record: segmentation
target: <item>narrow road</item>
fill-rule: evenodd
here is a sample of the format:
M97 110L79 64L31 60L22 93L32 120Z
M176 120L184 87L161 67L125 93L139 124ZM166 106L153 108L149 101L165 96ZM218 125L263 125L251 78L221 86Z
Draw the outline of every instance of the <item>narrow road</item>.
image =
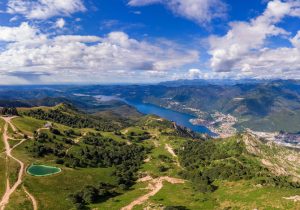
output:
M5 151L7 158L10 158L14 160L20 165L20 169L18 174L18 178L16 182L14 183L12 187L10 187L9 182L9 177L7 177L7 185L5 193L2 198L0 204L0 210L4 210L6 206L9 202L9 200L11 196L22 183L22 180L24 173L25 166L24 163L12 155L12 150L18 146L26 140L23 140L18 144L12 148L11 148L9 143L8 128L9 124L10 125L15 133L17 130L13 124L11 123L11 119L15 118L13 117L2 117L3 120L5 120L5 124L3 134L3 140L5 147Z
M148 176L144 178L146 179L142 179L139 181L150 181L148 185L148 189L150 189L150 192L138 198L125 207L121 208L121 210L132 210L135 206L143 204L145 202L151 197L158 193L163 187L163 182L166 181L172 184L183 184L184 182L184 180L170 177L167 176L163 177L159 177L155 179L154 179L151 177Z

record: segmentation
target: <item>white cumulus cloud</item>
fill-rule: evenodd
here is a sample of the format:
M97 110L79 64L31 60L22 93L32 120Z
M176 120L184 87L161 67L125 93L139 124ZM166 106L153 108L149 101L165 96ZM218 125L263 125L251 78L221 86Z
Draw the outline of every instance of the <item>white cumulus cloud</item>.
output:
M189 69L188 74L188 78L191 79L199 79L202 75L202 73L200 69Z
M56 27L61 29L65 27L66 23L64 19L63 18L59 18L55 23L55 25Z
M226 14L226 4L224 3L220 0L130 0L128 4L131 6L144 6L146 5L158 3L166 5L171 11L175 14L196 22L199 24L205 24L216 18L222 18L227 15Z
M23 15L28 19L46 19L57 16L69 16L74 13L77 12L82 12L86 11L86 9L82 1L80 0L8 0L7 7L7 12L11 14L19 14Z
M93 36L67 35L51 36L46 34L42 34L39 30L31 26L27 23L23 23L18 27L0 27L0 41L7 43L5 48L0 51L0 73L10 75L29 75L25 72L35 73L42 72L46 72L50 75L59 75L56 79L75 82L81 80L85 81L89 78L94 81L111 80L123 76L124 78L133 77L137 77L143 75L159 76L164 75L160 72L166 72L178 69L183 66L197 61L199 56L197 51L186 49L175 44L165 43L162 41L155 43L151 43L130 38L126 33L120 32L112 32L103 37Z
M44 36L39 34L39 30L30 26L27 22L23 22L19 27L10 27L0 26L0 41L7 42L23 42L25 45L25 42L29 42L35 40L35 42L40 41L38 40L43 39L46 37Z
M230 30L223 36L210 36L209 41L210 46L209 53L211 55L210 64L211 68L218 72L230 72L235 71L237 76L244 76L262 78L268 78L277 77L281 78L286 77L291 78L298 74L300 64L299 47L299 34L294 37L290 38L291 33L278 26L286 16L300 17L300 1L287 1L273 0L268 2L267 7L261 15L247 22L243 21L235 22L230 22ZM269 39L273 37L280 37L289 40L293 45L293 47L288 47L268 48Z

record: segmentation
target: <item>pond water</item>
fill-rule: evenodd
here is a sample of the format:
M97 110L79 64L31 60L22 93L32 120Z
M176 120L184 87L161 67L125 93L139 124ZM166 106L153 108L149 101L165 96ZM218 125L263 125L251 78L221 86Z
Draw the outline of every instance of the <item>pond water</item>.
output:
M61 172L61 169L56 167L41 165L32 165L27 169L27 173L33 176L47 176L59 173Z

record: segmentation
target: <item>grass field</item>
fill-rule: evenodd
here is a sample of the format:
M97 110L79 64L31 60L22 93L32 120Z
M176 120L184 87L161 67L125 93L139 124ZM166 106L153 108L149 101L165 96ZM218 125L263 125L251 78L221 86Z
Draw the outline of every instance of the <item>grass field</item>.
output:
M0 196L1 198L5 190L6 186L6 165L5 156L2 152L0 155Z
M31 157L25 147L30 145L30 139L18 147L13 152L14 156L20 159L25 163L27 167L33 163L38 164L43 164L61 167L62 168L62 173L51 176L45 177L34 177L26 173L24 179L24 184L30 193L35 196L39 205L39 209L51 209L56 210L59 205L59 209L69 209L73 208L73 204L68 199L68 195L80 190L86 185L95 185L102 181L113 184L115 183L114 176L111 175L113 170L112 168L78 169L72 169L56 165L54 162L55 157L49 156L45 158L39 158L39 159ZM36 120L32 118L24 117L18 117L20 118L15 118L13 122L19 130L27 134L32 134L32 132L42 127L45 123L44 121ZM20 188L11 199L11 204L7 209L32 209L31 204L26 197ZM54 125L62 131L71 128L61 125ZM50 131L41 131L47 133L51 136ZM14 167L11 167L12 173L14 172ZM13 174L12 179L16 178ZM60 137L57 140L59 141Z
M159 209L166 206L184 206L191 210L227 209L300 209L300 204L283 198L292 196L299 195L300 190L296 189L281 189L273 187L265 187L257 186L250 181L238 181L234 182L224 181L217 181L215 184L220 187L214 192L205 194L195 191L191 183L187 181L183 184L171 184L165 181L163 188L155 195L143 204L139 206L135 206L133 210L141 210L150 206L154 209ZM26 149L26 146L30 146L33 140L29 140L18 147L13 151L13 155L24 162L28 166L34 163L60 167L62 172L53 176L41 177L36 177L25 174L24 181L24 185L28 190L37 200L39 209L46 210L63 210L74 209L74 205L68 200L68 195L80 190L87 185L96 185L100 182L115 184L116 180L112 174L114 168L99 168L73 169L55 164L56 157L50 155L43 158L33 158ZM171 137L166 134L161 133L167 130L159 130L153 127L146 130L151 133L152 139L136 142L148 148L152 148L148 160L142 166L139 173L148 174L154 177L167 176L180 178L179 172L183 169L177 165L176 159L166 148L167 143L175 150L181 146L185 139L178 137ZM90 208L96 210L118 210L127 205L137 198L149 192L148 183L137 183L131 187L129 191L120 191L120 195L117 196L100 203L89 205ZM32 134L32 132L44 126L45 122L27 117L14 118L13 122L19 130L27 134ZM31 202L20 187L11 198L11 202L7 207L8 210L27 210L32 209ZM101 132L103 136L108 137L120 142L129 141L111 132ZM129 132L142 133L146 131L138 127L131 127L122 131L125 135ZM0 153L0 173L5 174L5 160ZM17 170L13 163L10 170L12 182L15 177ZM71 128L56 123L54 126L61 131L67 130ZM3 193L5 182L4 176L0 176L0 180L1 184L0 193ZM82 134L88 131L97 132L91 129L72 129ZM54 135L48 130L42 130L50 136ZM57 136L55 141L59 142L63 136ZM77 150L81 146L72 146L72 150ZM161 171L161 166L167 169L166 171ZM0 143L0 149L3 148L3 143ZM4 123L0 121L0 127Z
M27 196L24 191L20 186L15 193L11 196L9 204L6 207L7 210L32 210L32 205L31 201Z
M18 117L13 119L12 121L14 125L15 125L17 129L24 133L28 135L30 135L35 131L40 128L41 128L45 125L46 121L39 120L32 118L28 117L24 116L26 117Z
M222 208L226 208L231 207L234 209L256 209L254 208L263 209L300 209L300 204L296 202L282 198L292 196L299 195L299 189L283 189L272 187L263 187L254 185L251 181L240 181L238 182L221 182L217 184L220 186L218 190L211 195L219 200Z
M5 150L4 148L3 135L2 137L3 131L3 130L5 122L1 119L0 120L0 131L1 129L0 136L0 196L1 198L5 190L6 184L6 159L5 161L6 155L2 152Z
M142 167L141 170L143 172L151 172L149 173L153 176L167 176L165 175L173 176L177 176L178 169L174 161L172 156L165 148L165 144L160 142L158 146L153 148L151 154L149 155L150 161L145 163ZM168 169L167 171L163 172L159 170L161 166L163 166ZM165 161L159 158L160 156L164 156L166 157L171 161Z
M113 169L111 168L99 168L77 169L72 169L61 166L54 163L54 157L50 157L38 159L30 157L25 148L30 143L28 142L22 145L16 149L13 153L16 157L20 158L25 163L27 167L33 163L38 164L43 164L47 165L60 167L63 171L60 173L55 175L44 177L35 177L30 175L26 173L24 180L24 184L30 193L35 196L40 206L40 209L57 209L57 205L61 206L61 209L69 209L73 207L73 203L69 202L67 198L70 193L74 193L82 188L86 185L97 185L100 181L109 183L114 184L115 182L114 178L111 174Z
M299 190L286 189L282 189L271 187L259 187L254 185L251 181L229 182L224 181L217 184L220 186L218 190L210 194L205 194L194 191L191 184L187 183L182 185L173 185L169 183L165 183L163 189L153 197L151 197L147 203L135 209L142 209L148 206L184 206L191 210L196 210L203 209L207 210L212 209L243 209L247 210L260 209L299 209L300 205L299 203L282 198L292 196L299 194Z
M56 210L58 206L62 209L70 209L74 206L68 199L68 195L75 192L80 190L86 185L93 185L97 184L101 181L113 184L116 182L111 175L112 170L111 168L103 169L74 169L62 168L62 172L56 175L45 177L34 177L27 174L25 178L24 184L31 193L37 198L37 202L39 203L40 209Z
M145 207L151 204L155 206L161 206L159 205L168 206L184 206L191 210L208 209L213 209L217 207L218 205L216 200L211 198L209 195L201 193L196 193L193 189L190 183L188 182L184 184L176 184L176 185L165 182L164 185L163 189L154 196L150 198L148 202L144 205L139 207L142 209L141 207ZM170 193L170 192L174 192L175 193Z
M9 124L7 130L7 131L10 136L13 136L14 134L14 132L11 126Z
M5 123L4 120L0 119L0 139L1 137L0 146L0 150L1 152L4 151L4 143L2 137L3 139L3 131Z
M203 209L207 210L212 209L250 209L300 209L300 204L296 202L282 198L299 195L300 190L296 189L282 189L274 187L261 187L257 186L251 181L239 181L235 182L221 181L215 184L220 187L215 192L206 194L195 191L191 183L187 182L184 184L171 184L167 182L164 182L164 187L154 196L150 198L147 202L142 205L134 207L134 210L141 210L150 206L153 209L161 209L162 206L184 206L191 210L196 210ZM156 130L147 130L157 137L143 142L141 143L147 146L152 146L153 148L149 156L150 157L150 161L144 164L140 171L145 173L146 171L154 177L163 176L167 176L178 177L178 174L182 169L177 166L174 161L168 162L163 161L158 157L162 155L174 160L169 152L164 148L167 143L175 149L180 147L184 139L179 137L172 137L161 135L161 133ZM136 198L146 193L144 187L147 183L139 183L134 186L132 190L120 196L110 199L103 203L89 206L93 209L110 209L115 210L127 205ZM160 172L159 167L163 165L170 169L165 172ZM136 132L138 131L134 128L130 128Z
M9 180L11 184L16 182L17 181L20 168L20 167L19 163L14 160L10 158L9 158L7 162L8 164L8 174Z
M103 203L90 205L91 209L97 209L102 210L106 209L113 210L118 210L123 207L127 205L132 202L132 201L138 197L147 193L147 190L144 188L148 187L146 183L137 183L137 184L133 186L130 190L123 194L122 195L111 198L104 202Z

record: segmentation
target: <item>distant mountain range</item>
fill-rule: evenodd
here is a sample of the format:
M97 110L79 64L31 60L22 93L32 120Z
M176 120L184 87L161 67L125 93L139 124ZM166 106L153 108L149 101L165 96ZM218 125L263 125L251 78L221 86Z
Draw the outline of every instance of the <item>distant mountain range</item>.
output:
M186 86L174 87L169 90L162 96L148 99L154 103L165 106L170 103L170 101L179 103L183 106L198 109L202 111L210 113L218 111L236 116L239 120L237 127L240 128L246 127L262 131L273 131L284 130L290 132L298 132L300 129L300 82L291 80L287 81L281 80L275 81L263 81L252 83L241 83L233 85L210 85Z
M271 80L265 80L247 79L236 80L230 79L211 79L207 80L203 79L194 79L192 80L180 80L168 81L159 83L159 85L169 86L169 87L188 86L197 86L216 85L227 85L246 84L251 84L264 83L269 81Z
M300 81L290 80L276 80L272 81L262 80L241 80L237 81L229 80L180 80L176 81L166 82L155 85L96 85L82 86L78 85L66 86L36 86L6 87L0 89L0 106L15 106L19 107L42 106L52 106L62 103L71 103L80 109L90 112L107 111L123 106L122 110L126 110L124 102L115 100L109 101L100 101L93 97L99 95L116 96L128 100L134 100L153 104L178 111L192 114L196 116L196 112L190 110L198 110L202 112L209 118L209 115L215 112L221 112L225 114L230 114L238 118L238 122L235 126L239 129L248 128L259 131L283 131L296 133L300 131Z

